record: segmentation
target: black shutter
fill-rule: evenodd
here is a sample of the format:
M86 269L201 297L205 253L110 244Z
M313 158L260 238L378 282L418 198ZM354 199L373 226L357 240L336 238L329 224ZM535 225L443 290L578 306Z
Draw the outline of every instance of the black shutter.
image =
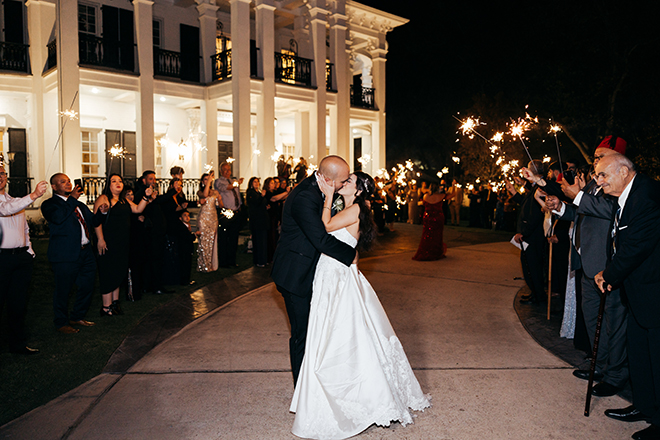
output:
M9 188L9 194L14 197L22 197L30 193L28 184L27 175L26 135L26 130L22 128L8 128L9 152L13 154L13 159L9 164L9 170L11 182Z
M134 28L133 11L122 9L120 9L119 22L119 41L120 61L119 59L120 68L130 71L134 71L135 62L134 59Z
M199 28L190 26L184 24L180 24L180 50L181 72L181 79L194 82L200 82L199 53L200 49L199 40Z
M122 132L124 153L122 176L125 182L133 182L137 177L136 152L136 132Z
M24 43L23 20L23 7L22 2L13 0L4 0L4 20L5 42L22 44Z
M122 161L120 157L112 157L110 153L110 149L115 145L121 147L121 131L115 130L105 130L106 144L106 177L113 173L122 174Z
M102 20L103 26L102 30L103 44L103 55L101 60L102 66L119 67L119 12L118 8L104 5L102 7Z

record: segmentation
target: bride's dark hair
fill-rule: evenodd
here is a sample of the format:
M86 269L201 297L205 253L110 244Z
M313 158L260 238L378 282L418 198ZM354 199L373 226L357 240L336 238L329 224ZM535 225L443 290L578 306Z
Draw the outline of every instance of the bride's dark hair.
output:
M372 177L365 173L357 170L354 174L356 177L356 189L359 193L356 197L354 203L357 203L360 208L359 219L359 230L360 236L358 242L358 249L361 251L369 251L377 234L377 228L373 219L371 208L370 200L375 191L376 186Z

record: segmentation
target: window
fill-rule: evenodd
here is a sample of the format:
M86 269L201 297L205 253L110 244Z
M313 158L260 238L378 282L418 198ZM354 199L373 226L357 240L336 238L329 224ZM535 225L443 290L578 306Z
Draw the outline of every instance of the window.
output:
M160 48L161 46L161 31L162 25L161 20L157 19L153 19L153 46L156 47Z
M82 157L82 177L93 177L99 175L98 144L98 136L96 132L86 131L81 131Z
M96 35L97 31L96 26L96 7L79 3L78 8L78 20L79 32L84 33Z

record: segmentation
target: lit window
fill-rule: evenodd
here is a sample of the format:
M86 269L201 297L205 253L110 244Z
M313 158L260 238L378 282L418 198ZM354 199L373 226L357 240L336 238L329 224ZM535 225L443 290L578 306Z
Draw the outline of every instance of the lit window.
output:
M98 146L98 136L96 132L85 131L81 131L82 157L82 177L93 177L99 175Z

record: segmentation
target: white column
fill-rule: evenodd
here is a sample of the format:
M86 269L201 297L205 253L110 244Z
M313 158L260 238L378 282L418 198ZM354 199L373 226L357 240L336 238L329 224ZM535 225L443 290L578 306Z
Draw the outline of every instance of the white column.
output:
M252 152L250 126L250 11L250 0L230 0L231 13L232 63L232 100L233 122L233 149L235 153L234 174L243 177L251 177L251 160L259 160L256 156L252 159Z
M319 160L326 155L326 103L327 99L326 94L326 59L327 55L326 46L326 17L327 11L322 8L325 4L325 0L309 0L310 10L310 25L312 32L313 61L312 78L312 85L316 87L315 94L315 102L311 110L311 123L310 127L311 135L311 149L316 159Z
M138 82L139 86L136 103L137 145L141 154L136 154L138 175L145 170L155 170L154 105L153 36L153 0L133 0L137 40L138 62L140 74Z
M275 131L274 127L275 113L274 49L275 34L274 29L274 14L275 8L273 0L256 0L256 29L257 39L256 44L259 49L261 70L263 78L262 93L257 102L257 148L262 152L257 169L257 175L263 178L273 175L274 166L271 157L275 152Z
M336 2L336 8L330 19L330 59L334 66L334 77L335 87L337 91L336 110L334 113L334 126L331 135L336 138L336 149L334 153L348 160L351 144L350 121L350 98L349 67L348 58L346 50L346 34L347 28L346 23L345 6L345 2ZM332 110L330 115L333 116Z
M296 151L309 162L309 158L312 153L310 151L310 113L307 111L298 111L295 115L295 137ZM318 161L314 159L314 163L318 163Z
M372 131L373 141L372 147L374 166L378 168L384 168L386 163L386 104L385 99L386 93L386 74L385 67L387 50L383 48L384 46L384 36L383 34L381 48L376 49L371 52L373 64L372 70L373 86L375 90L374 94L375 104L378 109L378 122Z
M79 68L79 47L77 26L70 24L78 21L78 3L66 0L57 0L56 14L58 87L58 111L62 112L70 110L79 116L80 106L79 85L80 81ZM79 117L71 118L59 117L60 123L59 127L62 132L62 137L58 146L61 163L54 160L46 172L48 176L59 171L66 173L73 177L80 175L82 153L81 148L80 121Z
M202 113L204 116L202 119L202 128L206 134L203 142L206 147L206 150L202 158L204 165L209 164L213 166L216 176L219 176L218 149L218 126L217 101L213 100L202 101Z
M26 4L28 17L29 50L32 75L32 91L30 112L31 116L30 129L32 135L28 137L29 143L28 149L30 160L30 176L35 177L35 182L47 177L46 162L51 156L53 144L45 145L44 98L44 89L42 72L48 56L47 45L51 30L55 21L56 11L55 4L39 0L28 0ZM51 113L50 118L54 117Z
M200 31L201 41L202 61L203 71L201 77L203 83L210 83L212 78L212 69L213 67L211 58L216 52L215 40L216 38L216 25L217 19L216 14L219 7L207 3L203 3L196 6L199 13Z

